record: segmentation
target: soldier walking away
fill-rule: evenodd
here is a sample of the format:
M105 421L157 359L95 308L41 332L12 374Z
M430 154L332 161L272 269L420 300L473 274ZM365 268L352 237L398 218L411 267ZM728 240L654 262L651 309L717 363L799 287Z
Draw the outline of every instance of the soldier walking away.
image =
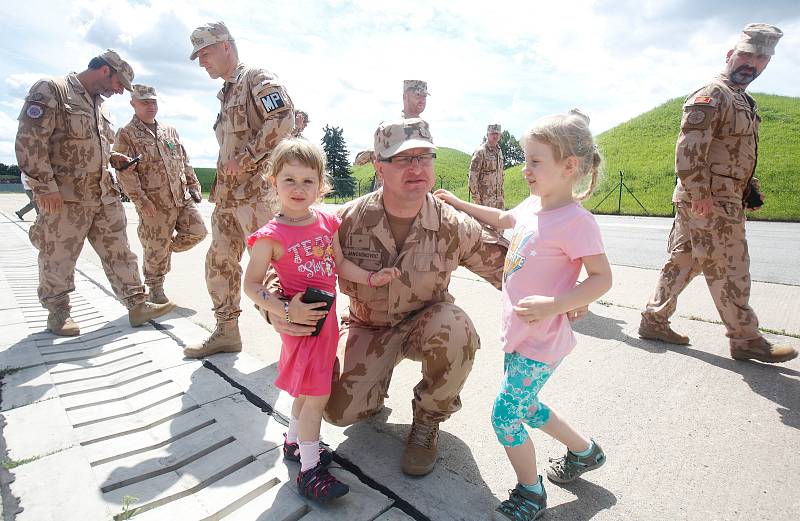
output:
M749 304L750 288L749 258L745 233L745 210L750 207L757 208L761 203L746 204L748 192L755 189L755 172L760 119L754 99L744 90L766 68L783 33L776 27L758 22L745 27L736 46L727 53L725 69L717 78L686 98L676 149L676 173L678 178L673 197L676 213L668 244L669 259L661 270L654 292L642 314L638 336L675 344L689 344L689 338L670 329L669 319L676 309L678 297L694 276L702 272L726 330L732 359L753 359L770 363L785 362L798 356L796 350L788 345L772 345L758 330L758 319Z
M128 308L130 325L138 326L173 309L174 304L155 304L148 302L139 274L137 259L130 249L126 232L126 216L108 166L118 167L130 160L128 156L110 151L115 137L102 99L130 90L134 74L132 67L111 49L91 60L86 70L61 77L38 80L30 89L19 117L19 125L15 146L19 166L28 176L30 185L42 213L29 231L31 243L38 249L39 279L38 295L41 303L48 311L47 329L56 335L73 336L80 334L79 326L71 319L69 293L74 291L75 265L86 238L101 258L103 268L115 294Z
M504 209L504 160L502 152L499 146L499 142L501 135L501 124L489 124L487 128L486 141L477 148L471 159L468 184L471 197L476 204L500 209Z
M295 121L292 101L278 78L264 69L252 68L239 61L236 45L224 22L213 22L196 28L190 38L194 48L189 59L199 58L199 63L213 79L222 78L224 82L218 96L221 106L214 128L220 148L216 173L209 199L215 206L211 220L212 238L205 265L206 284L213 303L216 325L214 332L203 343L186 347L183 354L190 358L198 358L221 352L240 352L242 347L239 327L242 269L240 263L248 236L266 224L273 216L272 203L275 192L266 179L269 155L276 145L291 133Z
M201 201L201 187L177 131L172 127L156 120L158 109L157 93L153 87L139 84L133 84L131 104L135 112L131 121L118 131L113 150L131 157L141 156L141 160L129 168L117 172L118 180L134 204L140 219L138 233L144 250L143 261L144 284L149 288L149 301L158 304L169 303L163 288L165 275L170 269L172 253L186 251L201 242L208 233L196 203Z

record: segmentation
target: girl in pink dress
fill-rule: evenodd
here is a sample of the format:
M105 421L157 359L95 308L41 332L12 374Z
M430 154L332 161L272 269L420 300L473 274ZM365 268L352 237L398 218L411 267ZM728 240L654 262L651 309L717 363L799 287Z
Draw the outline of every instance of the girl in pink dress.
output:
M284 458L302 463L297 479L297 485L301 495L321 501L342 497L350 488L336 479L326 470L331 456L320 449L319 436L322 414L330 394L332 373L338 343L338 327L334 301L331 314L320 310L324 303L305 304L301 300L306 290L311 287L335 294L337 273L349 280L374 287L384 285L401 274L397 268L385 268L376 272L369 272L343 258L338 237L340 219L334 214L312 207L327 191L324 176L325 165L321 150L306 140L293 138L282 140L272 153L269 178L275 187L282 211L247 239L251 257L244 278L244 292L263 310L284 316L286 321L306 323L310 319L325 318L318 336L283 336L276 386L294 396L289 428L284 445ZM285 294L291 300L282 300L272 296L264 285L267 269L271 266L275 269Z

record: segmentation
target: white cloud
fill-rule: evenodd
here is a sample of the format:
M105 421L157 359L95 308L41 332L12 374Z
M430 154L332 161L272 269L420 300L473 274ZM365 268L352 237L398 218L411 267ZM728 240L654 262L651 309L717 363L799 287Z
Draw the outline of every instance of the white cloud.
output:
M592 117L592 127L597 133L702 85L722 68L725 53L744 24L755 19L779 25L785 33L772 64L754 86L755 90L798 96L800 87L793 79L800 65L800 20L792 2L763 2L757 6L742 0L730 0L725 11L699 16L688 0L655 1L564 0L558 3L441 1L303 0L292 2L221 2L208 0L175 0L171 3L115 0L82 0L71 4L36 0L9 7L5 2L0 9L8 40L15 42L14 50L4 50L0 73L7 79L0 87L0 111L13 120L17 114L27 87L41 74L57 75L84 68L90 57L114 45L134 65L137 80L154 85L161 95L160 119L174 125L185 140L195 166L214 166L217 146L211 128L219 108L215 95L221 85L187 58L192 49L188 39L191 28L211 20L225 20L236 39L243 62L277 72L297 106L310 113L311 123L304 134L318 141L326 124L343 128L351 153L371 146L372 134L379 121L400 116L402 79L427 79L432 94L425 113L437 143L470 152L481 140L488 122L499 122L514 134L521 134L537 117L579 106ZM114 96L107 102L119 125L132 116L127 96ZM14 141L13 130L0 126L0 142ZM9 162L9 158L0 146L0 161Z

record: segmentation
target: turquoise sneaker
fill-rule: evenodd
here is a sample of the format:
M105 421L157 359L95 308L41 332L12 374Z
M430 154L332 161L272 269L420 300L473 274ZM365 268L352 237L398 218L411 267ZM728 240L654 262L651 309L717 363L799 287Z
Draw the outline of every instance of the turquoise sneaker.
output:
M508 500L502 502L493 513L493 521L532 521L537 519L543 515L546 509L547 494L544 488L541 494L537 494L529 491L518 484L515 489L509 491L510 495ZM542 484L542 479L539 475L539 483Z
M573 481L578 478L581 474L601 467L606 461L606 457L601 447L592 439L593 449L589 455L581 457L568 450L565 456L557 459L550 459L551 464L547 472L547 476L549 480L555 483L568 483Z

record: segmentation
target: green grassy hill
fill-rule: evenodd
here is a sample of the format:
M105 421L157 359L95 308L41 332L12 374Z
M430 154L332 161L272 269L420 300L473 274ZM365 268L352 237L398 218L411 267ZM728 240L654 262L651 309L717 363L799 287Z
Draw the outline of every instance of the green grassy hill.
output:
M619 181L618 171L623 170L625 183L652 215L667 216L672 215L671 195L675 184L674 169L674 149L681 118L682 98L676 98L613 128L597 136L597 141L605 160L604 171L595 193L583 206L592 210ZM800 98L763 94L754 94L762 118L757 175L760 179L766 196L764 209L750 216L757 219L800 220ZM444 147L438 149L436 163L437 187L447 188L463 198L467 197L470 154ZM528 189L522 177L520 165L506 170L505 183L506 205L511 208L528 196ZM369 190L373 173L373 165L367 164L353 169L359 195ZM631 196L623 192L621 210L623 214L644 215L643 211ZM614 192L594 212L599 213L617 213L617 193ZM210 167L196 169L205 192L209 190L214 172Z

